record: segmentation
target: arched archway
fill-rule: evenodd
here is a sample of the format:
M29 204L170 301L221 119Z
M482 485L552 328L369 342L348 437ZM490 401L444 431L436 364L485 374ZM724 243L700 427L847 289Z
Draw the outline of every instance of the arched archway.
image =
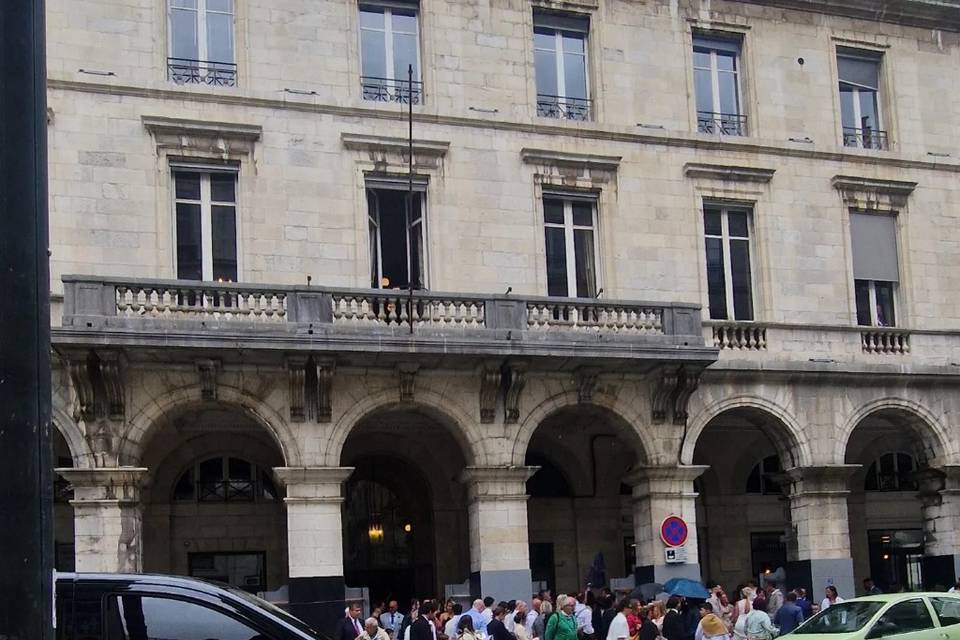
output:
M632 499L622 488L629 471L648 459L643 435L619 413L601 404L581 403L574 401L566 403L549 403L550 411L534 412L539 421L534 428L528 422L522 426L517 446L525 445L522 461L524 465L541 467L527 482L528 501L527 507L532 579L558 592L575 592L583 583L596 555L603 552L609 579L632 574L635 563Z
M347 483L344 506L344 575L348 587L369 587L372 600L394 597L400 601L411 597L444 592L446 584L463 584L470 576L469 539L466 490L458 479L465 467L472 464L473 450L460 427L448 414L428 405L391 403L365 413L350 429L343 442L338 465L356 468ZM391 545L396 555L390 559L381 550ZM375 523L384 531L371 536L370 523Z
M918 473L929 468L931 461L940 461L949 456L949 451L941 438L937 425L901 401L880 401L866 405L854 414L855 426L845 431L843 458L844 463L860 465L851 480L848 504L852 555L858 584L866 577L872 577L879 588L885 591L901 588L921 590L930 576L924 576L924 556L926 541L922 504L917 495L919 488Z
M702 491L698 497L697 514L700 545L703 576L730 587L747 577L786 565L788 552L785 536L789 520L789 507L782 493L783 480L780 476L783 470L807 464L809 454L801 432L788 415L781 410L774 412L763 402L751 400L737 405L731 401L720 404L710 413L697 416L692 425L681 456L696 465L708 465L711 471L701 479Z
M194 401L181 404L164 413L145 431L148 439L140 443L143 453L142 464L150 470L141 497L144 504L143 565L145 571L195 576L219 580L253 592L276 590L287 582L288 568L286 538L286 518L281 487L273 483L272 468L285 465L285 457L272 432L250 413L231 403Z
M53 494L54 501L53 512L54 546L54 568L59 571L72 572L75 568L74 521L74 512L70 501L73 497L73 490L69 482L57 474L54 479ZM75 467L76 455L71 449L61 429L55 428L52 434L52 463L55 468Z

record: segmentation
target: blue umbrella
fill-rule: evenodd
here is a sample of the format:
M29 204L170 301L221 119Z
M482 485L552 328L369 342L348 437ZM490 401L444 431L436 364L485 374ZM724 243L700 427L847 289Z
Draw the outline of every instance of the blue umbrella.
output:
M705 599L709 598L709 593L703 584L696 580L685 578L674 578L664 583L664 591L669 594L688 598Z

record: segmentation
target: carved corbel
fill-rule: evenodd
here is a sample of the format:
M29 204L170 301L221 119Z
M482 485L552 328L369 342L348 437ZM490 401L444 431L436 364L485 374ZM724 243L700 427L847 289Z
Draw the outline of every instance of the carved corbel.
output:
M202 399L206 401L212 401L217 399L217 378L220 367L219 361L208 359L202 359L195 362L196 368L198 373Z
M90 421L96 417L96 401L93 383L90 374L87 359L77 360L70 359L68 363L68 367L75 394L74 420Z
M521 363L511 363L503 367L503 375L506 380L505 405L505 415L504 419L505 423L516 423L519 419L519 403L520 397L526 382L526 365Z
M681 367L678 373L677 385L673 405L673 421L675 425L681 425L685 424L688 417L688 404L690 398L697 388L699 384L701 372L688 370Z
M125 403L123 386L119 363L119 353L110 351L96 353L99 359L99 371L105 394L104 403L109 417L114 420L122 420L124 416L124 407Z
M290 418L292 422L303 422L305 419L305 404L306 372L307 358L303 357L292 357L287 359L289 394Z
M414 400L415 380L416 374L420 366L415 363L399 363L397 368L399 383L399 388L400 400L404 402Z
M481 423L490 423L494 421L496 412L496 404L498 392L500 388L503 376L499 364L492 362L485 363L480 373L480 389L479 398Z
M316 421L325 423L330 422L332 415L332 382L335 370L335 360L331 359L320 359L315 362L316 371L315 406Z
M579 403L588 403L592 402L593 397L599 373L599 369L592 367L580 367L575 374L576 379Z
M663 369L660 373L660 377L654 385L652 401L652 419L654 423L659 424L665 422L670 406L670 401L676 388L678 379L678 370L674 369Z

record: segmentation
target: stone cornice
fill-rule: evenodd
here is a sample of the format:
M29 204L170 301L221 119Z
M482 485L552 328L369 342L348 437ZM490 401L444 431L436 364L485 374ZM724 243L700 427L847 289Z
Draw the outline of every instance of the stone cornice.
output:
M783 473L790 482L789 497L836 496L849 494L849 478L863 465L853 464L831 464L827 465L796 467L788 469Z
M406 154L409 149L408 139L402 138L344 132L341 136L341 142L346 149L385 153ZM450 142L446 141L423 140L413 139L413 151L415 155L437 158L445 156L450 146Z
M851 208L870 210L886 210L895 211L904 207L910 194L915 190L917 183L908 181L885 180L843 175L835 175L830 182L840 192L846 205Z
M952 31L960 31L960 1L955 0L755 0L745 0L750 3L803 11L856 18L872 22L885 22L926 29L938 29Z
M467 128L517 132L561 138L624 142L634 144L712 150L733 153L750 153L774 157L799 158L856 164L960 173L960 162L923 160L890 152L880 153L839 147L829 150L811 149L773 140L744 138L723 138L676 131L658 133L647 131L641 133L620 128L602 128L583 124L519 122L432 114L414 113L415 122ZM349 118L363 118L403 122L407 116L396 112L369 108L287 101L257 97L119 85L51 78L47 89L135 97L158 100L182 101L186 103L204 103L333 115Z
M775 173L775 169L702 163L688 163L684 165L685 177L741 182L770 183Z
M617 171L621 160L621 156L614 156L568 152L531 148L522 148L520 153L522 161L527 164L533 164L613 172Z
M145 115L140 118L146 129L155 136L200 137L216 138L251 142L259 140L262 134L262 126L238 123L228 123Z
M286 487L290 490L298 486L335 486L337 496L339 496L339 487L354 471L354 467L273 467L274 476ZM319 495L315 497L323 497Z

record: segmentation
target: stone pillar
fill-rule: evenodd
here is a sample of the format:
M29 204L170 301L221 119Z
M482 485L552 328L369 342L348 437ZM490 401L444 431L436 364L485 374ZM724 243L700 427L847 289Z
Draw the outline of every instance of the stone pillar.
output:
M56 469L73 487L74 499L70 501L74 511L75 567L77 572L107 572L134 573L142 571L143 563L142 532L142 506L140 500L140 487L148 469L131 467L85 469L69 468Z
M924 522L924 557L922 562L924 587L930 590L952 586L960 576L960 556L958 546L960 542L960 472L960 465L947 465L937 468L930 468L920 471L917 475L919 483L919 495Z
M848 598L855 596L855 587L848 521L849 478L860 465L825 465L793 468L786 471L790 523L786 536L788 546L787 587L806 587L812 599L819 601L827 584L835 586L841 597Z
M535 467L466 467L460 479L468 486L468 516L470 535L471 594L480 597L490 596L497 600L528 599L532 588L528 539L526 482L538 468Z
M635 580L637 585L653 582L662 584L674 577L684 577L700 580L701 576L699 563L696 518L696 494L692 482L706 470L708 466L678 465L642 467L635 469L625 480L633 489L633 517L636 552ZM669 548L661 539L660 529L663 521L670 516L678 516L686 522L688 529L686 544L676 548L677 561L668 563L665 550Z
M341 506L343 501L342 485L354 468L326 467L274 467L274 475L286 488L286 497L289 575L289 604L293 613L322 632L330 632L336 620L343 617L345 594Z

